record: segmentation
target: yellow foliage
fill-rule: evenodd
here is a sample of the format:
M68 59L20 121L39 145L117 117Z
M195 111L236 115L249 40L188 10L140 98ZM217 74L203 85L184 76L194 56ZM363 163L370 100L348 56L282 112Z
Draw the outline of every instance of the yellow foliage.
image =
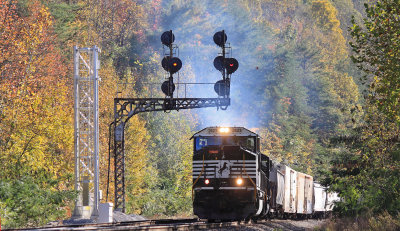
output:
M346 48L346 42L343 36L342 31L340 27L340 22L337 18L337 12L335 8L330 1L326 0L318 0L312 2L311 10L312 14L312 18L314 25L318 28L310 28L313 33L309 35L313 37L311 41L316 42L318 47L323 51L322 54L326 54L323 59L323 61L328 63L333 62L337 62L343 59L347 55ZM319 28L320 30L316 29Z
M52 19L48 10L37 1L30 1L28 5L29 15L21 19L15 14L9 18L6 25L2 23L1 27L13 26L15 33L12 40L6 40L1 36L0 49L3 55L3 59L8 61L5 65L1 65L0 70L2 78L0 82L0 103L2 107L0 118L0 149L1 169L0 178L16 178L27 175L65 176L72 172L73 154L72 147L73 143L72 102L69 92L71 91L70 83L66 78L66 68L62 66L59 54L54 48L55 38L51 31ZM13 4L6 5L11 12L13 11ZM1 5L5 4L0 1Z

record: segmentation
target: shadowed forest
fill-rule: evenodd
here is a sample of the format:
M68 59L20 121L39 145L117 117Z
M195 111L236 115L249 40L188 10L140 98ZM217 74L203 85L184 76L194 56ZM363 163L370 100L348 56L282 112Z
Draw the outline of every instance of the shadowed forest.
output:
M95 45L101 48L100 91L100 187L103 193L103 202L113 201L113 181L107 198L106 191L108 162L109 124L114 120L113 101L117 91L132 97L164 97L159 86L147 83L163 83L165 75L161 63L164 51L159 37L165 30L173 30L183 66L179 74L179 82L215 83L222 75L212 66L219 49L211 39L215 32L225 30L235 58L239 61L239 68L231 77L231 106L225 111L212 108L182 111L143 113L131 118L125 132L127 212L156 217L192 215L191 189L192 185L192 134L207 126L244 126L262 135L262 152L274 159L285 163L297 170L310 174L339 194L343 200L336 205L335 212L338 217L368 217L378 214L381 218L368 221L372 230L384 224L400 227L400 141L399 137L400 113L400 4L398 0L217 0L194 1L184 0L48 0L0 0L0 213L2 225L7 228L37 226L55 220L70 217L76 195L74 191L73 54L72 46L87 47ZM217 97L212 87L208 89L188 87L188 97ZM116 83L132 83L123 88Z

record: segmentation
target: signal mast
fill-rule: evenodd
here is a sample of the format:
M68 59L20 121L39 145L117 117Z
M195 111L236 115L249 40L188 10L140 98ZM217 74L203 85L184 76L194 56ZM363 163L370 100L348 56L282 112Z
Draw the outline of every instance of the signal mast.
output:
M217 56L214 60L214 67L222 73L222 80L217 81L214 87L215 92L221 97L229 98L230 92L230 82L231 74L235 72L238 69L239 65L238 61L234 58L230 58L226 57L228 48L231 51L231 46L226 46L227 36L224 30L214 33L213 39L216 44L222 49L221 55ZM226 108L220 108L225 110ZM232 54L230 51L229 54Z

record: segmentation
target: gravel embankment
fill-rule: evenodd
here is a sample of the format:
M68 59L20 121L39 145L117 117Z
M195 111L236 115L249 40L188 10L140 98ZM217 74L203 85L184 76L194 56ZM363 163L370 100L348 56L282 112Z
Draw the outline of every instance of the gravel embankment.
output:
M275 219L271 220L260 221L255 224L245 224L241 223L241 225L237 226L230 227L218 229L213 229L216 230L229 231L233 230L254 231L265 231L263 230L271 231L275 231L279 230L286 231L296 231L313 230L318 227L322 225L327 220L316 220L312 219L308 220L280 220Z

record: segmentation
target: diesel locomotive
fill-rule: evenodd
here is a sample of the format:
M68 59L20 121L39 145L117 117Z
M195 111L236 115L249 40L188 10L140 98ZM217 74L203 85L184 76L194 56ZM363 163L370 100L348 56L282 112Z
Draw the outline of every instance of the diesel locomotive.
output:
M192 193L194 214L201 219L216 220L238 220L255 219L270 217L302 217L321 216L332 210L333 202L339 200L337 193L328 193L326 188L313 181L312 176L296 171L288 166L273 161L267 156L260 152L260 136L244 127L208 127L196 133L192 136L194 148L193 157L193 180Z

